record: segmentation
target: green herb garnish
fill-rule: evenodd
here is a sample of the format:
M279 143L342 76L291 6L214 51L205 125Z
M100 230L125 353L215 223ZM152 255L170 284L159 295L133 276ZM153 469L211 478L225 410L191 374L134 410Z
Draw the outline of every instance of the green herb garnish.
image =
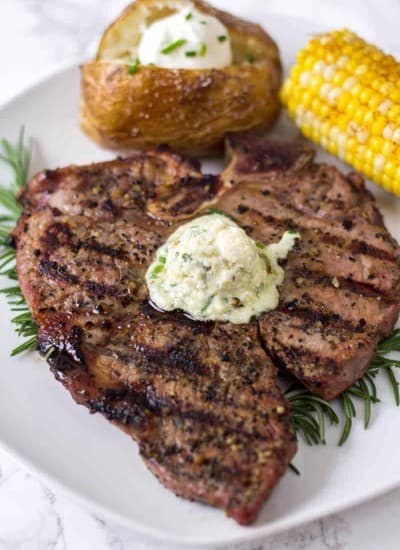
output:
M210 207L206 210L206 214L209 215L216 214L224 216L234 221L236 220L229 214L219 209Z
M166 257L164 256L159 256L157 259L158 262L153 269L150 275L150 278L153 279L157 277L159 273L161 273L165 268L166 261Z
M182 257L185 262L190 261L194 260L193 259L193 258L190 254L186 253L184 253L183 252Z
M3 212L0 216L0 274L6 277L12 282L12 286L1 289L0 293L4 295L12 311L18 314L11 321L18 335L26 339L11 352L12 357L24 351L34 349L36 345L37 325L33 320L17 280L16 263L16 252L10 240L10 233L22 212L22 208L16 198L18 193L26 183L29 169L30 153L30 148L24 145L24 129L21 128L16 146L12 146L7 140L1 140L2 153L0 153L0 159L11 168L13 175L13 180L7 188L0 188L0 203L3 208Z
M202 43L200 47L199 54L199 55L204 57L205 56L207 51L207 47L205 43Z
M185 17L186 20L188 20L192 19L193 15L192 12L189 12Z
M164 265L160 264L157 264L153 269L150 276L152 279L157 278L158 274L162 272L165 268Z
M140 65L140 61L138 57L137 57L134 63L128 67L128 72L131 76L132 75L136 74L138 70Z
M309 390L297 385L286 390L285 395L291 405L291 418L295 431L301 433L308 445L325 443L325 427L326 421L332 425L342 425L342 430L338 445L343 445L349 437L356 413L355 399L364 403L364 428L368 428L371 418L372 406L380 402L377 393L375 379L380 373L385 372L392 389L395 403L398 407L400 403L399 383L394 372L394 368L400 368L400 360L388 358L384 355L394 351L400 351L400 329L395 329L391 336L381 342L378 347L377 353L365 375L341 394L337 401L342 405L343 417L338 416L330 403L314 395Z
M206 302L202 308L201 311L202 313L206 311L211 304L214 298L214 295L210 295L212 296L209 296Z
M251 64L253 64L256 60L255 56L253 55L255 54L249 53L248 53L246 57L247 61Z
M197 52L192 50L190 51L186 51L185 54L186 57L195 57L197 56Z
M227 40L227 36L225 35L220 35L217 37L219 42L225 42Z
M161 54L163 54L165 55L170 53L187 43L187 40L185 39L179 39L166 46L161 50Z
M394 399L396 406L400 405L399 383L393 369L400 368L400 360L397 360L385 357L386 354L395 351L400 351L400 329L396 329L391 336L381 342L378 346L377 354L372 361L368 370L362 378L342 393L340 397L345 415L345 424L339 444L342 445L347 439L350 433L352 426L352 422L356 415L356 410L354 402L354 398L361 399L364 405L364 426L366 430L370 423L372 405L379 403L375 381L376 376L382 372L386 373L390 385L392 389Z
M313 394L308 390L297 385L290 388L285 392L285 398L289 401L291 409L291 421L294 428L297 433L301 433L304 439L309 445L316 444L325 443L325 429L326 419L331 424L339 424L339 418L329 403Z

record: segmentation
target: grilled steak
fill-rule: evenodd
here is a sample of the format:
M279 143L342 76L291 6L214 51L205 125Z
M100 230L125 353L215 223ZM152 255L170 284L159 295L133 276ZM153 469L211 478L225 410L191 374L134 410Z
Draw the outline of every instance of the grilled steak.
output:
M302 145L269 142L256 136L242 136L228 139L228 152L233 158L223 174L224 184L232 186L220 197L217 207L231 214L253 239L266 243L277 241L286 229L296 229L301 235L295 249L289 256L278 308L259 319L260 334L268 353L276 365L294 375L312 391L326 399L333 399L364 374L375 352L378 341L391 333L400 310L400 248L386 229L373 197L366 189L362 177L355 173L345 176L332 166L314 163L312 150Z
M43 172L33 179L20 199L25 208L16 233L19 280L39 327L39 350L44 353L54 346L55 350L49 359L51 369L77 402L86 405L91 412L99 412L134 438L147 465L162 483L180 495L221 507L240 523L246 524L254 520L261 506L286 468L296 449L296 443L290 427L288 406L277 385L276 369L260 344L257 324L197 323L180 313L162 314L148 304L144 274L157 248L175 228L168 218L185 217L211 200L221 188L221 178L201 175L196 166L168 153L157 152L108 163Z
M313 151L300 145L269 142L255 136L246 135L228 139L231 162L221 176L204 176L196 163L159 151L108 163L46 171L33 178L20 198L25 210L15 233L19 280L39 328L39 350L44 354L55 348L48 361L54 374L67 387L76 401L103 415L137 440L143 458L161 482L178 494L224 508L228 514L244 525L252 521L294 454L296 445L290 430L288 406L277 387L276 366L294 374L315 393L331 399L363 374L380 338L390 333L399 311L400 273L399 247L389 235L371 197L357 175L344 176L332 167L313 163ZM157 249L180 222L203 212L210 204L230 214L256 240L267 243L277 241L287 228L297 229L302 237L288 259L279 308L246 325L195 322L179 312L161 313L150 306L143 276Z

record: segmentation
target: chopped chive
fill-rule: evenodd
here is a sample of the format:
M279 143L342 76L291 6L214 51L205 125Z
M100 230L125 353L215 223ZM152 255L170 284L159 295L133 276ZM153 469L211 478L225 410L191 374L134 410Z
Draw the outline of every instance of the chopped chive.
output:
M192 50L190 51L186 51L185 54L186 57L196 57L197 53L197 52Z
M190 20L193 16L193 15L190 11L185 17L186 20Z
M203 42L200 47L199 54L201 56L205 56L207 51L207 47L205 43Z
M203 20L201 20L200 23L204 25L208 24L207 23L207 21Z
M186 39L179 39L166 46L161 50L161 54L168 54L179 48L188 42L187 41Z
M159 273L164 270L164 265L160 264L159 264L155 266L151 274L151 279L156 278Z
M218 41L221 42L225 42L227 38L227 36L225 35L222 35L218 36Z
M194 260L193 259L193 258L190 254L186 253L184 253L183 252L182 257L185 262L190 261Z
M202 314L203 313L207 310L214 298L214 295L210 295L207 300L202 309L201 310Z
M256 242L256 247L260 248L261 249L265 249L266 247L263 243L259 242Z
M140 63L140 61L138 57L137 57L134 63L128 67L128 73L131 75L133 75L137 73Z
M166 262L166 257L164 256L160 256L158 259L159 263L161 264L165 264Z
M255 57L252 53L248 53L246 57L247 61L251 64L252 64L256 61Z

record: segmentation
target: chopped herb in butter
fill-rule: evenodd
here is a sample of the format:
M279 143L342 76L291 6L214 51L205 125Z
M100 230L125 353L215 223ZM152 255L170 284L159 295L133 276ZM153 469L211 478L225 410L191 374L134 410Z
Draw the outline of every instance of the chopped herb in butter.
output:
M146 279L152 302L161 309L167 311L181 309L197 320L219 320L237 323L247 323L262 313L275 308L279 300L278 288L284 277L284 271L277 261L286 258L299 236L296 232L285 232L278 243L266 244L254 241L233 220L222 213L216 212L198 218L179 227L158 250L154 261L147 270Z

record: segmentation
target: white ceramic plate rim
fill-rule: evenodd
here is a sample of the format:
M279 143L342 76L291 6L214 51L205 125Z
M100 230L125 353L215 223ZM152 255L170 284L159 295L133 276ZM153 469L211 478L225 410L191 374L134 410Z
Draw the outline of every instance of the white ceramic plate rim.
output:
M158 541L169 544L185 545L200 548L211 545L215 548L221 548L230 544L236 544L261 540L273 534L277 534L294 528L329 515L337 513L373 499L400 487L400 480L391 484L384 485L379 489L366 493L362 496L350 499L345 503L329 507L322 507L317 514L305 514L291 520L284 517L279 520L275 520L271 529L268 524L252 528L251 533L246 533L246 527L243 528L243 534L233 535L223 541L216 541L212 539L203 539L196 541L189 537L172 535L155 528L149 528L136 521L115 512L73 489L47 473L10 446L0 440L0 448L24 467L35 474L51 487L59 491L64 495L77 502L83 507L92 511L98 515L112 520L127 528L132 529L137 533Z
M329 507L329 506L322 507L317 514L306 514L290 520L284 517L279 520L275 520L272 529L268 524L253 528L246 534L247 527L243 527L243 534L234 535L225 541L217 542L213 539L202 539L194 542L192 538L181 536L175 536L158 529L146 527L140 523L115 512L78 492L37 466L11 446L0 440L0 448L26 468L41 478L44 482L72 500L78 502L81 506L94 512L98 515L107 518L118 523L122 526L133 530L137 533L164 543L192 546L194 548L199 548L211 545L215 548L220 548L229 544L236 544L259 540L274 534L294 528L329 515L337 513L367 501L371 500L400 487L400 481L385 485L361 497L350 499L345 503Z

